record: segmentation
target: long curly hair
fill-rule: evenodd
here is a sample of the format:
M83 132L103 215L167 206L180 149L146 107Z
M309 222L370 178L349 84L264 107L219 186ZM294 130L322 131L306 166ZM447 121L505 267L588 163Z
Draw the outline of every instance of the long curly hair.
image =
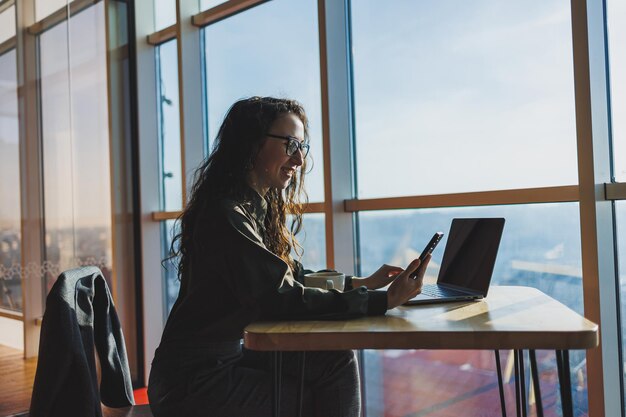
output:
M209 156L195 172L191 196L183 212L178 218L178 232L172 240L169 259L178 258L178 277L181 281L187 273L191 260L195 258L203 243L208 237L204 226L210 223L210 208L223 198L238 197L248 188L247 176L273 122L280 116L290 113L296 115L303 123L305 136L304 140L308 142L308 122L304 109L301 104L294 100L268 97L252 97L235 102L229 110L219 130L212 150ZM287 263L293 270L296 264L290 254L292 249L301 258L302 249L295 237L302 227L302 215L308 200L304 187L304 177L307 161L305 160L300 170L295 172L290 183L284 190L271 188L264 197L267 204L267 213L264 224L265 228L264 242L267 248ZM289 229L286 225L288 213L292 216Z

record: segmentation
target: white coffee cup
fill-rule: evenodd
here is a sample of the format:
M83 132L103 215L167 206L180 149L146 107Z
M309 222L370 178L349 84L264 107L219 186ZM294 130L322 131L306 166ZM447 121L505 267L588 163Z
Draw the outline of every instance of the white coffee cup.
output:
M345 284L345 274L337 272L316 272L314 273L305 274L304 278L305 286L319 288L328 290L333 289L343 291Z

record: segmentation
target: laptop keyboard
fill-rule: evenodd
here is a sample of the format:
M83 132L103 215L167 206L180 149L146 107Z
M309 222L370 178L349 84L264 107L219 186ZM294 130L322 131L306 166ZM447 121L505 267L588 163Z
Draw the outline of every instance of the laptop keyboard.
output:
M427 284L422 287L421 293L433 297L438 298L458 296L467 295L458 291L447 289L443 287L436 285Z

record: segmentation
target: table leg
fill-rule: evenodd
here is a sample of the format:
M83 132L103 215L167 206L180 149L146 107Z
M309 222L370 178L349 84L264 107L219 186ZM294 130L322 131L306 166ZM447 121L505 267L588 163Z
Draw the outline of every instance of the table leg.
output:
M527 417L527 410L526 387L525 375L524 358L524 351L519 349L518 354L518 363L520 386L520 399L521 411L522 417Z
M506 417L506 408L504 391L501 364L499 350L494 350L495 354L496 364L496 369L497 373L499 390L501 407L502 417Z
M543 417L543 408L540 387L540 382L539 378L537 362L536 357L536 353L534 349L530 349L529 352L530 366L532 377L533 384L535 392L535 401L536 407L537 417Z
M519 359L519 350L514 350L514 373L516 400L516 416L521 417L521 408L520 389L519 366L518 367Z
M304 392L305 374L305 351L301 351L299 355L300 363L300 377L298 390L297 405L297 417L301 417L302 413L302 405Z
M561 397L562 408L564 417L573 417L573 407L571 391L571 380L570 373L569 354L568 350L556 350L557 365Z
M271 354L272 362L272 377L273 381L272 392L272 413L274 417L280 417L280 405L282 362L282 352L276 351Z

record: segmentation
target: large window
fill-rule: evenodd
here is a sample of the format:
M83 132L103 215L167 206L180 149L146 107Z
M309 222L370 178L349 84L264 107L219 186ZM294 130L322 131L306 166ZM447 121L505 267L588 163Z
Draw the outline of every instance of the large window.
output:
M45 224L46 294L59 272L83 264L99 266L111 284L110 279L112 267L111 204L109 132L104 4L101 2L82 11L71 18L53 27L40 35L39 42L41 89L41 127L43 148L44 198Z
M161 209L165 211L182 210L182 184L180 126L179 101L178 87L177 42L173 40L157 46L157 77L158 82L157 89L159 145L159 162L161 185L160 193L161 199Z
M448 233L451 220L456 217L504 217L506 221L491 285L516 285L536 287L579 313L583 313L579 215L578 203L561 204L538 204L532 205L366 212L359 214L362 273L367 275L385 263L404 267L415 258L435 230ZM443 413L433 415L449 415L460 407L476 407L473 413L468 411L467 415L481 414L483 398L492 398L495 405L499 405L493 354L477 351L407 352L366 352L365 372L385 375L385 379L379 384L367 374L366 387L368 394L381 399L388 409L401 408L404 412L392 415L404 416L425 408L432 408ZM586 388L585 351L572 351L571 361L576 377L574 401L576 409L587 410ZM558 395L554 353L544 352L538 356L541 379L552 382L543 385L543 397ZM425 279L428 283L436 281L446 242L445 236L435 251ZM394 388L394 383L414 379L415 383L399 392ZM438 378L438 384L418 383L425 374ZM433 397L435 386L447 386L446 395ZM379 406L373 401L368 403L368 415L376 415ZM514 403L514 389L507 387L507 403ZM455 382L462 378L464 382L461 386ZM413 363L413 368L402 364ZM510 360L508 353L502 359Z
M0 317L1 342L22 349L26 359L38 354L40 320L45 311L48 292L61 272L78 266L91 265L99 266L107 280L125 331L131 371L137 376L136 300L134 276L138 250L134 223L138 178L135 168L136 144L135 114L131 109L131 97L136 89L128 66L136 49L129 46L128 1L56 0L0 0Z
M158 137L159 159L160 209L164 211L177 211L183 209L183 190L180 118L178 72L177 41L171 40L156 47ZM161 221L161 252L165 315L169 314L178 295L180 284L177 274L177 258L170 258L171 243L174 235L176 225L174 220Z
M571 30L569 2L562 0L542 0L507 2L487 0L469 2L445 1L398 1L388 8L373 0L352 1L352 26L358 196L364 198L539 187L577 183L577 171Z
M0 201L0 308L18 311L22 310L21 262L20 197L20 190L16 183L20 177L19 152L18 108L16 62L16 51L12 50L0 55L0 193L2 197Z
M204 28L208 134L210 146L228 109L236 100L251 96L276 96L296 99L304 105L310 121L310 131L312 171L305 179L310 201L323 201L323 168L318 33L316 0L289 1L277 0L259 6Z
M588 25L582 24L580 5L563 0L498 1L398 0L386 6L375 0L342 1L280 0L253 2L198 0L199 13L191 17L189 7L178 7L183 31L160 30L176 23L176 1L153 0L156 35L150 36L156 52L158 135L158 161L159 211L151 219L160 221L161 259L167 256L174 229L174 213L184 208L184 171L190 172L199 159L190 149L210 151L225 114L236 100L255 95L293 98L303 103L309 115L312 169L305 180L311 203L325 201L325 189L333 191L333 204L314 204L316 213L306 213L299 239L305 249L300 261L309 269L326 268L326 243L333 244L328 257L342 267L350 264L355 251L356 274L367 275L384 263L406 267L436 229L447 233L453 217L506 217L506 223L492 284L533 286L583 314L583 285L594 287L594 277L581 272L598 259L580 240L594 237L584 213L588 212L587 185L586 154L576 154L587 145L584 87L586 70L579 35L588 33L592 46L604 34L597 2L586 2ZM365 351L363 360L367 416L500 414L493 352L465 351ZM626 108L626 55L624 51L626 8L619 0L607 0L613 172L617 181L626 179L626 138L622 116ZM570 353L575 416L588 414L586 361L597 367L598 355L578 351ZM537 352L546 414L561 414L554 352ZM166 266L162 297L169 312L179 289L172 263ZM349 167L340 176L334 168L324 179L324 161L331 157L322 153L322 125L329 131L333 166ZM509 413L514 402L511 352L502 351ZM593 147L603 145L596 100L599 84L593 84ZM435 281L446 240L436 250L427 278ZM617 237L622 238L626 215L623 203L616 202ZM616 328L620 317L601 319L602 329ZM324 32L319 33L318 4L324 4ZM326 95L332 114L322 114L322 94ZM621 240L618 249L621 272L625 257ZM600 321L593 307L586 312L591 319ZM181 145L181 123L184 119L186 134ZM593 168L603 176L609 165ZM609 276L598 270L602 286ZM354 251L344 252L354 236ZM328 81L329 91L323 92L322 80ZM594 75L598 60L591 55ZM340 198L350 199L342 210ZM594 303L601 298L585 293ZM200 26L197 34L188 24Z
M442 195L463 192L505 190L512 196L516 189L578 184L571 17L569 2L561 0L521 2L482 1L469 3L448 1L396 2L393 7L382 8L374 1L352 1L351 14L357 192L359 199L416 195ZM583 314L581 246L578 203L569 203L470 207L476 203L469 194L462 207L365 212L358 213L361 272L365 276L385 263L406 267L435 231L448 232L453 217L505 217L506 223L492 282L496 285L523 285L537 288ZM367 415L382 415L381 409L370 398L378 398L384 405L384 415L402 416L426 410L434 415L475 414L500 415L494 353L463 351L419 352L365 352ZM576 376L573 396L577 416L587 413L585 352L572 352L571 367ZM558 396L554 353L540 352L538 358L544 396ZM436 249L426 280L435 282L446 241ZM399 392L394 385L407 379L415 382ZM507 403L515 403L514 390L507 384ZM445 397L437 395L435 387L447 386ZM560 404L552 402L553 411L560 414ZM508 352L502 352L505 363L512 360ZM484 404L494 404L493 410L485 410ZM379 383L370 374L383 376ZM420 382L425 374L431 382ZM416 362L415 368L402 365Z

